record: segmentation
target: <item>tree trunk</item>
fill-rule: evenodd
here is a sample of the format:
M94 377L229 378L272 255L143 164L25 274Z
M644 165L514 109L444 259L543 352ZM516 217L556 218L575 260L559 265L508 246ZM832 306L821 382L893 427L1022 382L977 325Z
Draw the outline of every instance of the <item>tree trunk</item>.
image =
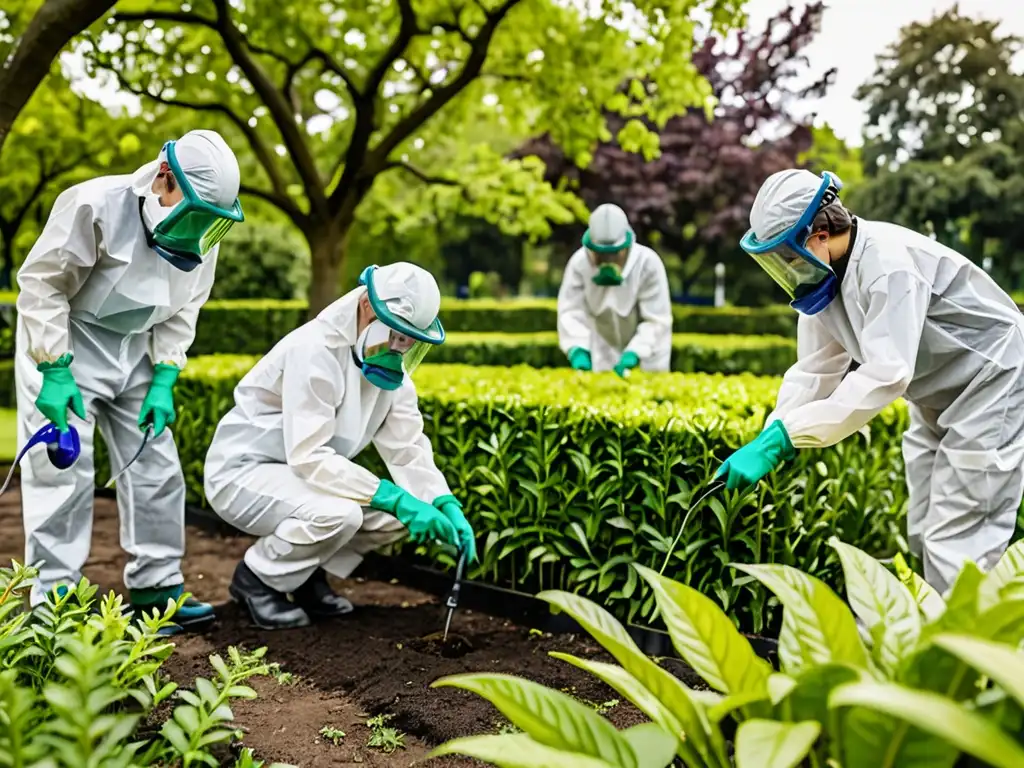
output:
M309 303L308 318L312 319L342 294L340 282L348 243L350 228L337 224L329 224L322 226L316 226L306 234L311 256L311 280L308 298Z
M33 17L5 66L0 67L0 151L15 120L37 87L50 71L51 63L63 47L77 34L87 28L115 4L115 0L46 0Z

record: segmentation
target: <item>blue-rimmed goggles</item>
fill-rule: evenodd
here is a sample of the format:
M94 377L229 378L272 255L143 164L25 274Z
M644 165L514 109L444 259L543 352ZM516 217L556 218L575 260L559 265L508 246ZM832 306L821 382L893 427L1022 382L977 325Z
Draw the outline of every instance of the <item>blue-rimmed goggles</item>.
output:
M837 177L824 171L821 184L810 204L795 224L772 238L760 241L751 228L741 239L740 245L789 295L792 307L804 314L813 315L823 310L838 293L839 280L832 268L817 258L805 245L812 234L812 225L819 212L836 200L843 185Z
M244 221L244 215L240 201L236 199L231 208L223 208L205 201L192 188L176 157L174 140L165 143L163 149L168 166L183 194L183 198L166 217L154 229L150 236L151 246L163 257L179 268L189 272L200 264L205 256L222 241L234 224Z
M386 328L379 330L371 328L367 336L362 354L365 362L379 355L389 352L401 355L402 367L407 375L412 374L432 347L442 344L447 336L439 318L435 318L427 328L419 328L390 311L385 300L378 295L374 285L373 274L378 267L373 265L366 268L360 275L359 284L366 287L368 299L376 317Z

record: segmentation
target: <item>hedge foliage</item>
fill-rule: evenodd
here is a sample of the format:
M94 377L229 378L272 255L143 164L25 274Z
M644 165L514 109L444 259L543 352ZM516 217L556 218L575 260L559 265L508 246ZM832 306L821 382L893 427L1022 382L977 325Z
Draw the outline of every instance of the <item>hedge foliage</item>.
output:
M471 577L530 592L545 588L569 589L599 599L622 619L651 619L654 597L638 583L631 561L659 569L715 598L750 630L761 631L777 610L753 580L736 580L726 567L728 562L776 562L799 567L837 586L840 564L826 543L833 534L875 555L888 556L901 549L905 494L899 438L907 415L903 407L891 406L872 426L869 446L857 435L831 450L802 452L795 462L749 493L726 492L695 511L680 534L692 496L704 488L726 453L756 434L774 401L778 380L748 375L638 374L625 383L613 374L581 374L568 369L496 368L426 364L416 372L421 408L438 463L478 531L481 559ZM220 417L231 407L234 385L256 360L245 355L196 358L180 379L175 398L181 405L174 429L193 504L204 505L202 477L205 455ZM370 449L358 461L382 476L387 476L378 456ZM110 477L105 461L97 458L97 483Z
M211 300L202 308L192 355L208 355L225 353L263 355L279 340L305 321L307 304L302 300L244 299L240 300ZM557 327L556 305L554 299L519 299L506 301L487 299L460 300L447 298L442 301L441 319L450 334L508 333L553 333ZM781 336L795 338L796 313L786 306L761 308L712 308L674 305L674 333L681 334L716 334ZM10 333L14 321L13 294L0 294L0 345L0 356L10 357L13 352L13 338Z

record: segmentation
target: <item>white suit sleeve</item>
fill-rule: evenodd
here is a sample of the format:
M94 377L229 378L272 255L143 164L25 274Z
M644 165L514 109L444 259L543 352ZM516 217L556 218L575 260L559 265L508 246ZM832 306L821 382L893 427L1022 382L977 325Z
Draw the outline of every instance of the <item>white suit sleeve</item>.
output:
M859 341L865 361L857 370L850 372L827 398L799 406L788 413L782 420L795 448L825 447L838 443L861 428L888 405L902 397L913 378L918 349L931 296L931 287L919 276L902 269L879 278L869 287L865 321Z
M432 503L436 498L452 493L443 475L435 463L431 444L424 431L424 423L419 408L416 390L412 382L407 380L395 393L391 407L383 423L373 438L374 444L387 466L395 484L427 503Z
M642 361L650 358L671 339L673 319L669 283L664 263L656 254L649 254L650 258L645 261L642 283L638 297L638 308L641 320L633 337L625 349L634 352Z
M779 390L775 409L768 419L766 425L785 416L796 408L827 397L833 393L849 370L852 358L846 351L828 332L818 317L799 314L797 330L797 362L786 371Z
M282 388L282 403L284 446L287 463L294 473L314 487L330 494L353 500L363 505L368 504L377 492L380 481L372 472L337 453L329 444L335 433L336 407L344 395L344 372L339 362L325 347L299 346L289 350L284 360Z
M188 304L175 315L152 328L151 343L151 357L154 363L170 363L183 370L187 361L187 353L195 339L196 327L200 310L209 298L214 284L217 257L219 250L219 245L213 249L208 257L208 263L200 267L202 273L195 292Z
M580 268L582 259L587 259L582 250L576 252L567 262L557 299L557 326L560 350L567 355L570 349L577 347L590 351L592 327L591 319L586 309L584 275Z
M58 196L43 230L18 272L17 281L20 289L16 304L18 314L22 321L28 338L29 354L35 362L52 362L70 350L68 322L70 310L69 300L76 295L88 277L98 258L95 211L89 203L81 201L78 188L71 188Z

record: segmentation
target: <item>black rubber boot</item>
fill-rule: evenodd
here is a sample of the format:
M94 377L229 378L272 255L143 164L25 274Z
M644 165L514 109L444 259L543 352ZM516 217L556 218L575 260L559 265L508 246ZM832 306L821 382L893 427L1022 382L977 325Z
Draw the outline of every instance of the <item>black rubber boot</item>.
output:
M336 618L350 613L355 609L350 601L334 592L328 584L326 572L321 568L317 568L307 581L293 593L294 600L309 616L317 618Z
M271 588L262 582L242 560L236 568L229 589L229 593L233 599L246 607L253 621L259 628L269 630L301 628L311 625L310 618L302 608L290 602L285 594Z

